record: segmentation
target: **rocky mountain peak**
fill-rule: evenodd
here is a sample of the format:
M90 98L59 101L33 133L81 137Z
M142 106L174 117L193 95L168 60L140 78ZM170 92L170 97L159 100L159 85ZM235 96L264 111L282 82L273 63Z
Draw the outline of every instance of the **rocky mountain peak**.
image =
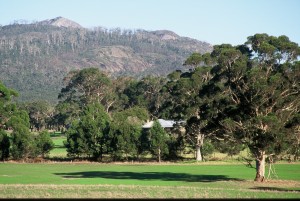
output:
M51 25L60 27L77 28L84 28L81 25L73 21L63 17L58 17L48 20L46 20L39 22L39 24L44 25Z
M178 38L180 38L178 37L180 36L175 33L171 31L167 30L158 30L156 31L152 31L151 33L157 36L162 40L176 40Z

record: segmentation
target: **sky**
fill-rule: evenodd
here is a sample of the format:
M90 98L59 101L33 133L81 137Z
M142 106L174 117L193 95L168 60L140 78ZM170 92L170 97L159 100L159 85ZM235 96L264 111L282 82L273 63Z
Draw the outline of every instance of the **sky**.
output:
M107 28L135 29L143 29L148 31L161 30L169 30L174 32L179 35L196 39L207 42L213 45L226 43L234 45L242 44L247 41L247 37L259 33L265 33L274 36L286 35L292 41L300 44L300 0L0 0L0 26L12 24L16 20L24 20L28 23L50 19L60 16L69 19L78 23L85 28L90 28L99 26Z

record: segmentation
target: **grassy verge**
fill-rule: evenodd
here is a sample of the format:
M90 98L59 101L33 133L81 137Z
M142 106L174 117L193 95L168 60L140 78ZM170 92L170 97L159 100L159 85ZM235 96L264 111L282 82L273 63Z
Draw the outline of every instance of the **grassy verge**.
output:
M158 165L148 164L124 164L72 163L34 164L28 164L2 163L0 166L0 197L3 198L300 198L300 164L274 164L279 179L270 179L263 183L254 182L255 170L241 165L231 163L209 164L211 163L189 164L162 164Z

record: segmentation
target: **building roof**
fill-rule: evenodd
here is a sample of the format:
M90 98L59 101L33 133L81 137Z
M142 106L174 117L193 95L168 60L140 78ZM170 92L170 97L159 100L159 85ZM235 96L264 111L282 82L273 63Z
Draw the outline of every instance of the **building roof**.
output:
M172 120L157 119L159 120L158 121L163 128L172 128L173 126L176 122ZM151 128L153 125L154 121L149 121L151 122L148 122L141 127L143 128Z

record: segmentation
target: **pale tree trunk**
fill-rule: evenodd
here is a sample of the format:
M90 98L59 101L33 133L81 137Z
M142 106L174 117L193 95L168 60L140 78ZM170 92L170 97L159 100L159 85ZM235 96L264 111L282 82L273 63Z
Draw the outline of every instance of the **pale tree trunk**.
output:
M196 161L201 161L203 160L201 152L201 147L203 146L204 136L203 134L198 134L196 140Z
M202 161L201 151L201 147L198 145L196 145L196 161Z
M161 150L162 149L158 148L158 161L160 164L161 160Z
M256 176L254 181L256 181L263 182L265 178L265 151L258 151L258 155L256 159Z

